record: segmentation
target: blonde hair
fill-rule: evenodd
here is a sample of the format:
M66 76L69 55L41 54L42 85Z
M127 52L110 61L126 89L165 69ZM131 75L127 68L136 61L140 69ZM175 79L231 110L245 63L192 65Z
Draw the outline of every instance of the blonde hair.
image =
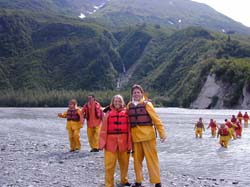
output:
M111 100L111 106L114 107L114 101L116 98L120 99L122 103L122 107L125 107L125 103L123 97L119 94L115 95L114 95Z

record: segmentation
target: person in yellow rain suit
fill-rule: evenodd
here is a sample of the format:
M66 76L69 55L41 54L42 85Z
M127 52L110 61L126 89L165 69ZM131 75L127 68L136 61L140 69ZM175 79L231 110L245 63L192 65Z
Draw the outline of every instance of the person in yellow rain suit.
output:
M216 121L215 121L212 119L210 119L210 122L208 128L207 126L207 130L209 128L211 128L211 132L213 138L214 137L216 136L216 131L218 127L217 126Z
M226 119L225 120L225 124L228 128L229 134L229 140L233 138L235 140L236 139L236 135L234 130L237 126L233 123L230 121Z
M95 96L93 95L89 95L88 97L88 101L83 107L82 112L84 117L87 121L87 132L89 144L91 148L90 152L99 152L99 135L102 121L102 117L103 115L100 103L95 100Z
M144 180L142 170L142 163L145 156L150 180L150 183L155 184L155 187L161 187L160 170L159 162L158 157L156 145L156 128L159 134L161 142L164 142L166 138L166 133L162 122L156 112L153 105L150 101L145 99L143 95L144 93L143 89L140 85L134 84L131 89L131 100L128 104L127 107L131 129L132 138L133 146L134 167L136 178L135 184L131 187L142 187L142 181Z
M77 106L77 102L75 99L71 99L73 100L70 100L68 105L68 109L67 111L63 113L59 113L58 116L59 117L63 118L67 118L67 123L66 128L68 131L69 140L70 144L70 150L71 152L80 150L81 149L80 136L80 130L83 126L83 119L81 111Z
M121 95L115 95L112 99L111 104L109 110L105 116L103 120L103 124L100 133L99 146L100 150L105 149L104 155L105 171L105 187L114 187L114 175L117 159L120 167L121 186L128 186L132 185L128 181L128 176L127 178L128 173L129 159L130 155L129 153L132 149L132 143L130 130L130 126L128 121L128 117L123 98Z
M228 142L230 138L230 136L229 138L230 134L229 131L225 124L221 124L217 134L217 139L220 135L220 145L225 148L228 148Z
M244 122L244 127L247 128L248 128L248 124L249 116L247 112L245 112L243 116Z
M242 123L243 116L240 110L237 116L237 119L240 123L241 125Z
M203 131L205 131L205 129L204 125L202 121L202 119L200 116L199 121L195 124L194 131L195 129L195 134L196 138L199 138L197 137L202 138Z

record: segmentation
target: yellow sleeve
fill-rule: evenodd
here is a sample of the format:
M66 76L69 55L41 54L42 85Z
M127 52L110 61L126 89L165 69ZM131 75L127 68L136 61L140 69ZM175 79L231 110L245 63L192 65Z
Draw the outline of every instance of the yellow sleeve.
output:
M146 105L146 109L149 114L151 118L153 123L157 130L161 139L166 138L166 132L163 124L155 110L154 107L151 102L148 102Z
M80 123L83 124L84 124L83 114L81 109L79 108L77 111L77 112L80 117Z
M67 111L65 112L58 115L58 116L62 118L67 118Z

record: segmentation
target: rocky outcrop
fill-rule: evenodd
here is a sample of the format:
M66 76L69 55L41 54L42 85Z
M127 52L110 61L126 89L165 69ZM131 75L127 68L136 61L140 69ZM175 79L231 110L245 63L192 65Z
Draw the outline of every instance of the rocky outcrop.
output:
M208 75L207 79L201 91L195 101L191 103L190 107L192 108L201 109L218 108L216 109L228 108L224 105L226 100L228 101L229 96L233 94L234 94L235 90L233 88L232 90L232 85L228 84L216 79L215 75ZM243 90L236 90L237 92L241 92L243 96L239 99L238 103L234 108L242 109L246 109L250 107L250 94L247 88L247 87L246 83L243 88Z
M245 109L249 109L250 107L250 94L247 88L247 84L245 84L243 90L243 99L241 104L241 108Z

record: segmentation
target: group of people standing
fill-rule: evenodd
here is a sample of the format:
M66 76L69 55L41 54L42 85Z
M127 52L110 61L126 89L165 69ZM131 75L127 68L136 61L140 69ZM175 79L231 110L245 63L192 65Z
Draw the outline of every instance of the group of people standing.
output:
M144 97L144 89L138 84L132 86L131 91L131 101L126 106L122 95L115 95L111 100L111 104L103 110L102 109L100 104L95 99L93 95L88 96L88 102L80 109L77 105L76 100L70 100L67 111L57 115L60 117L67 118L67 127L70 144L70 151L74 152L80 150L81 146L80 141L80 129L83 127L84 119L87 119L87 131L89 143L91 148L91 152L97 152L104 149L105 184L106 187L114 187L114 174L117 160L119 162L121 186L125 186L142 187L142 181L144 180L142 170L142 164L145 157L150 181L156 187L161 187L160 169L156 145L156 129L160 137L161 142L164 142L166 138L166 132L163 124L156 112L151 101ZM128 171L130 154L132 152L134 161L135 183L131 184L128 180Z
M219 142L222 147L227 148L228 146L228 141L232 139L242 138L242 119L244 122L244 127L247 128L248 128L248 122L250 117L246 111L243 116L240 110L237 116L237 117L234 115L233 114L230 120L226 119L223 121L225 122L219 125L218 125L215 120L211 119L210 118L210 122L207 128L211 128L211 133L212 137L216 137L216 133L218 139L220 136L220 142ZM203 131L205 131L205 126L202 120L202 118L199 118L199 120L195 125L194 130L195 128L195 134L196 138L202 138Z

